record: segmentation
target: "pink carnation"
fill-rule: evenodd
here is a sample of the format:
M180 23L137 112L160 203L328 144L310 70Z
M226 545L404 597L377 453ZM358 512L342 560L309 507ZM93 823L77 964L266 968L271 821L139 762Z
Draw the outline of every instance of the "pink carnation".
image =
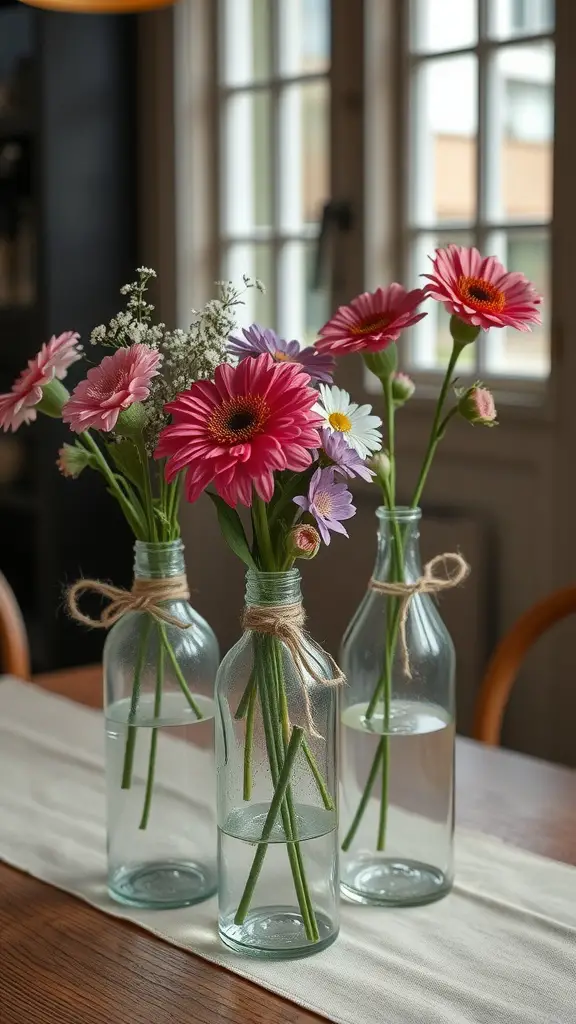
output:
M332 318L322 327L315 348L322 353L328 352L336 356L357 352L376 352L386 348L398 339L403 330L419 321L428 314L417 312L417 308L427 295L423 289L405 290L400 284L392 283L388 288L379 288L373 293L364 293L355 298L349 305L340 307Z
M0 425L5 432L10 429L14 432L23 424L28 424L34 421L38 415L35 407L42 399L43 387L56 377L61 380L65 377L69 366L81 358L81 349L78 344L79 334L68 330L57 337L53 336L49 342L44 344L35 357L28 362L26 369L22 371L9 392L0 395Z
M81 432L89 428L110 431L115 427L120 412L135 403L144 401L148 397L150 381L158 372L161 356L157 351L143 344L137 343L128 348L120 348L113 355L105 357L100 364L89 371L86 378L77 385L63 410L62 418L74 432Z
M452 244L444 249L437 249L433 258L433 273L425 276L432 283L426 286L427 295L443 303L447 311L465 323L486 330L495 327L511 327L523 331L530 331L529 323L541 323L539 308L541 299L530 282L520 273L507 272L503 265L494 257L483 258L476 248L465 248Z
M312 450L320 447L318 428L322 421L312 409L319 396L310 385L310 378L297 363L275 362L271 355L263 354L254 358L243 359L236 368L224 363L216 368L214 381L198 381L165 407L172 416L173 423L162 431L155 454L155 458L167 458L166 479L170 482L181 471L186 469L186 495L189 502L194 502L211 482L230 507L240 503L248 507L252 505L253 487L264 501L269 502L274 492L274 471L290 470L300 472L312 464Z

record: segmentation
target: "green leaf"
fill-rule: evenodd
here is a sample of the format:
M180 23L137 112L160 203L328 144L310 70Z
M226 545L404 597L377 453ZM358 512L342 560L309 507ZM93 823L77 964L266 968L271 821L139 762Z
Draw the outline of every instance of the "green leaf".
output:
M120 440L122 441L106 444L106 449L120 472L139 489L143 489L144 484L142 467L136 446L130 440Z
M216 508L219 523L222 533L230 548L244 563L249 568L254 569L258 568L252 556L241 520L236 510L232 508L219 496L210 492L206 492Z

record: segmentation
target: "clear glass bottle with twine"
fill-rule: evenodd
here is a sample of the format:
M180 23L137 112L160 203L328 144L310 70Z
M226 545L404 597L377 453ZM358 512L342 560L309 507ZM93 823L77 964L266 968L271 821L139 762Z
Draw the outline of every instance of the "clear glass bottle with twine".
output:
M455 654L453 644L433 599L441 591L458 585L466 576L469 568L459 554L448 553L436 557L422 569L419 548L420 508L379 508L377 512L379 526L376 564L368 589L345 634L340 661L348 683L343 691L341 715L341 886L344 896L360 904L415 905L434 901L449 892L453 879L454 755L455 725Z
M93 580L79 580L68 593L72 616L88 625L109 628L104 650L104 701L106 724L106 763L108 890L113 899L121 903L152 909L164 909L193 904L213 895L217 886L216 855L215 784L213 748L214 701L213 690L219 659L218 643L211 628L189 603L182 541L159 543L135 542L134 586L130 592ZM109 601L98 621L83 614L77 603L83 591L96 593Z
M263 958L297 958L325 949L337 937L339 925L336 740L338 685L343 679L334 661L304 632L299 572L293 569L281 572L248 571L243 636L223 660L217 676L216 744L219 864L219 933L224 943L241 953Z

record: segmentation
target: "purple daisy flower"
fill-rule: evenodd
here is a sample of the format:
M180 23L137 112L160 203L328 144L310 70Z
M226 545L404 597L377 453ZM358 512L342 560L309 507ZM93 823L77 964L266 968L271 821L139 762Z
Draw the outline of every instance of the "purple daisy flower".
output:
M342 476L352 478L356 476L370 482L375 474L362 459L354 448L347 443L346 435L340 432L333 432L326 428L322 428L320 432L322 443L322 448L325 455L331 462L336 472L340 472Z
M257 324L241 330L244 338L230 336L227 350L241 360L250 356L256 356L266 353L270 354L275 361L299 363L310 376L313 382L332 383L335 366L335 359L327 354L322 354L313 347L301 346L297 340L287 341L278 337L271 329L262 327Z
M302 510L311 514L315 520L321 537L325 544L330 544L330 531L339 533L348 537L346 529L341 525L341 521L351 518L356 514L356 508L352 504L352 496L345 483L337 483L334 478L334 467L315 470L311 479L307 496L297 496L293 500Z

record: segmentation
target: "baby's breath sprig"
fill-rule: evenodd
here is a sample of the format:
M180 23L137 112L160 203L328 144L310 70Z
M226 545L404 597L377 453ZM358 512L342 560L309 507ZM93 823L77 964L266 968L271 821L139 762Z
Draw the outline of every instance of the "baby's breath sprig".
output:
M121 294L128 297L125 309L112 318L108 325L100 325L91 332L91 343L116 349L138 343L142 343L158 349L165 333L165 324L160 323L155 326L152 322L152 315L155 308L153 304L146 302L145 297L149 281L157 276L153 269L144 267L137 268L138 279L132 283L126 284L120 289Z
M182 392L188 390L195 381L213 378L217 366L228 361L227 344L229 336L236 327L236 307L243 304L243 293L251 287L263 292L264 288L261 282L251 279L246 274L243 278L245 289L239 290L231 281L216 281L218 296L208 301L201 310L192 310L192 319L187 331L179 329L165 333L158 347L164 357L162 373L153 379L150 386L150 395L145 404L147 417L145 431L146 450L152 454L156 446L159 434L170 418L163 407Z

